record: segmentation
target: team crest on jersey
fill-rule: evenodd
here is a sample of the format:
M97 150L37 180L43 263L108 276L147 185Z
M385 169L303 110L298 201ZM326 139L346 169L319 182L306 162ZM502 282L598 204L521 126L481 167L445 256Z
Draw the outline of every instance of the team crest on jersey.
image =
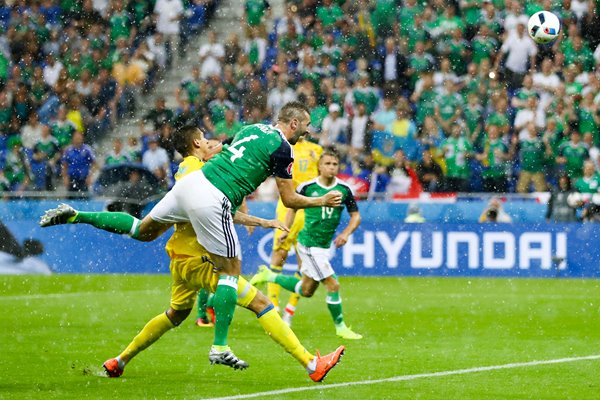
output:
M288 175L292 175L293 162L289 164L287 168L287 171Z

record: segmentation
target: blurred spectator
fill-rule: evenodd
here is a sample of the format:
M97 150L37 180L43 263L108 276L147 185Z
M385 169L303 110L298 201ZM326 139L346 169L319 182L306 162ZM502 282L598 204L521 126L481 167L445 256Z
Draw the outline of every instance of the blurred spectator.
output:
M248 28L261 28L261 26L264 31L263 22L264 17L270 15L271 11L270 5L268 1L264 0L246 0L244 6L244 13L243 17L245 21Z
M39 182L37 178L34 183L38 190L43 190L50 191L54 189L54 185L53 181L60 171L59 164L61 156L61 149L57 139L52 136L50 128L46 125L42 126L41 135L39 139L33 148L32 160L39 165L40 177Z
M577 179L575 183L575 190L581 193L585 193L594 194L599 192L600 186L600 175L595 169L593 162L589 161L585 161L583 168L583 176Z
M221 121L225 119L225 113L228 108L234 110L237 108L235 106L228 98L227 92L224 86L219 86L216 91L216 95L215 99L209 102L208 105L209 118L205 118L205 123L210 131L214 130L214 125Z
M125 147L125 152L132 162L142 162L142 146L137 137L135 136L129 136L127 139L127 143Z
M288 76L285 74L281 74L277 76L277 86L270 91L268 97L267 101L267 105L270 111L272 119L275 120L282 106L286 103L297 99L296 93L288 85Z
M29 189L32 177L30 164L28 157L23 148L20 139L17 137L12 137L7 144L8 151L5 157L3 169L3 175L6 180L5 184L8 184L9 189L18 193Z
M173 110L166 108L166 101L164 97L158 97L155 101L155 107L148 112L144 117L140 123L149 123L153 124L155 130L157 130L163 125L172 121L174 116Z
M384 96L396 96L402 92L406 91L408 88L406 76L407 62L405 57L396 46L395 41L393 37L386 38L384 47L379 61L382 67L381 76L382 80L380 84L384 91Z
M235 134L241 130L243 126L236 118L236 114L234 110L228 108L225 112L225 116L224 120L220 121L215 125L214 132L216 138L220 141L224 141L230 138L233 138Z
M180 26L182 18L184 18L184 8L181 0L157 0L154 7L154 13L157 19L156 30L163 35L164 40L166 44L167 54L167 64L169 67L177 55L181 56L183 52L183 48L179 45Z
M142 157L142 164L157 177L164 187L168 187L170 180L170 160L167 151L158 145L158 138L154 136L149 138L148 145L148 150L145 151Z
M394 155L394 165L390 168L389 175L390 179L386 189L386 193L389 198L394 198L400 195L413 195L421 192L421 186L416 173L410 165L402 150L397 150Z
M505 69L506 79L509 89L515 89L519 88L528 69L528 64L530 69L535 68L535 57L537 53L537 47L530 37L526 33L527 18L523 19L519 18L515 33L508 33L503 43L496 61L495 67L498 69L500 62L506 54Z
M526 106L518 111L515 117L514 124L514 129L518 136L518 140L523 141L529 138L532 130L537 133L537 129L541 128L545 126L545 117L538 107L537 96L530 96L526 102ZM529 124L533 122L533 126Z
M55 86L58 80L60 72L64 67L62 63L55 58L55 54L51 52L47 56L45 65L43 69L43 74L44 80L47 85L51 87Z
M408 208L407 215L404 220L405 223L423 223L425 222L425 218L421 215L421 211L418 205L416 204L410 204Z
M483 144L483 152L476 155L476 157L484 165L484 170L482 174L483 178L483 190L486 192L506 192L507 188L507 161L509 158L508 148L499 137L499 131L498 127L494 125L490 125L487 131L488 135Z
M479 223L487 223L485 222L494 223L511 223L512 219L504 210L502 205L502 201L497 197L492 197L489 202L487 207L482 213L479 218Z
M451 132L451 136L444 140L441 144L439 152L442 154L446 161L447 171L445 179L445 187L447 191L454 192L467 192L469 188L469 180L471 173L471 169L468 161L473 155L473 148L469 140L463 136L460 125L454 125Z
M406 99L401 97L398 101L396 108L396 118L391 122L390 131L394 136L396 140L396 146L403 149L404 152L409 160L414 160L418 158L417 149L417 140L416 142L417 131L415 123L411 118L411 111L409 103Z
M416 167L416 173L424 191L429 192L440 192L443 185L443 172L441 168L433 159L431 152L429 148L425 148L422 153L422 158Z
M267 117L267 96L262 87L260 80L256 77L249 80L248 89L243 96L243 115L245 123L252 119L251 114L255 108L257 113L256 117L261 120Z
M123 149L123 141L119 138L115 138L113 141L113 146L112 150L106 157L103 164L107 166L112 165L116 165L129 162L131 161L129 154Z
M587 149L581 139L580 131L574 130L571 134L570 140L562 143L558 150L558 157L556 158L556 162L564 167L564 169L571 180L576 179L582 175L583 162L589 158L589 154Z
M342 143L347 145L347 136L346 136L349 123L347 119L341 116L341 108L337 103L332 103L328 109L329 113L323 120L321 133L318 135L319 139L319 144L324 147Z
M66 107L62 106L58 109L58 112L55 120L52 120L50 125L52 134L52 136L56 138L60 147L63 148L71 143L73 133L76 131L75 125L71 121L67 119L67 112Z
M561 174L558 180L558 186L551 190L551 195L548 204L546 215L546 220L553 222L574 222L577 220L576 215L576 209L569 205L569 195L574 192L572 191L570 178L565 174Z
M350 125L350 151L352 156L358 155L365 150L369 151L370 145L370 123L369 118L366 112L366 107L363 103L359 103L357 109L357 114L353 116Z
M207 32L207 42L201 47L199 51L201 70L201 77L204 79L214 75L221 75L222 64L225 56L225 51L223 45L217 42L217 33L211 30Z
M513 136L513 155L517 150L520 155L520 167L521 169L517 185L517 192L522 193L528 193L530 184L533 183L536 192L546 191L547 187L545 177L545 171L547 158L552 156L552 150L548 141L539 137L538 133L533 121L529 121L527 125L528 138L523 139Z
M77 192L81 194L86 193L89 189L94 171L96 167L95 156L93 151L90 146L84 143L84 138L82 132L76 131L73 135L71 145L65 149L62 159L62 173L64 186L70 192Z
M32 112L29 117L28 123L24 125L21 131L21 139L23 147L27 149L33 149L36 144L41 140L43 127L39 122L38 116L37 112Z

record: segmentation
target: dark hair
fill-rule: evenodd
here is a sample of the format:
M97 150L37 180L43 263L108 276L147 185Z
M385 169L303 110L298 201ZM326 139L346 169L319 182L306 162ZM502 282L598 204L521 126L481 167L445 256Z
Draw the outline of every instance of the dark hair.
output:
M175 149L178 152L184 157L188 156L192 151L192 144L194 139L197 138L199 132L203 132L198 127L194 126L185 126L175 131L172 138L172 142Z
M298 101L292 101L287 103L283 106L279 112L278 117L278 121L286 123L290 122L291 120L295 118L299 120L304 119L305 116L304 113L310 114L310 110L308 108L305 104Z
M340 157L337 151L332 147L326 147L321 155L320 160L327 156L333 157L338 160L338 163L340 161Z
M558 178L557 183L557 187L559 191L561 190L560 183L561 180L565 179L566 183L566 191L570 191L571 189L571 180L569 176L565 173L561 173Z

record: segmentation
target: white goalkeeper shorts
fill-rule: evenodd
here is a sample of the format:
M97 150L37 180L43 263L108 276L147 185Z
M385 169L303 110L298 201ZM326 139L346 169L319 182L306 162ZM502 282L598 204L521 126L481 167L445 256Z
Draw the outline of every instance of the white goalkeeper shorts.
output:
M230 201L223 193L207 180L202 171L200 170L191 173L180 180L150 212L150 217L155 221L168 224L184 222L190 222L196 234L198 242L210 253L230 258L237 257L240 252L240 247L238 237L234 227Z
M298 243L297 248L299 256L301 260L301 273L311 278L316 281L321 281L335 274L335 273L329 261L331 257L331 250L317 247L306 247Z

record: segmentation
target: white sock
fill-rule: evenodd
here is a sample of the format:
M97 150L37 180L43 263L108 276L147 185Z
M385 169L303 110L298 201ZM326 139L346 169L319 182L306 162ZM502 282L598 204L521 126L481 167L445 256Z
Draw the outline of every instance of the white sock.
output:
M123 369L125 367L126 363L122 360L120 356L118 356L116 357L118 364L119 368Z
M309 362L306 368L307 372L311 373L315 372L317 363L316 362L316 357Z

